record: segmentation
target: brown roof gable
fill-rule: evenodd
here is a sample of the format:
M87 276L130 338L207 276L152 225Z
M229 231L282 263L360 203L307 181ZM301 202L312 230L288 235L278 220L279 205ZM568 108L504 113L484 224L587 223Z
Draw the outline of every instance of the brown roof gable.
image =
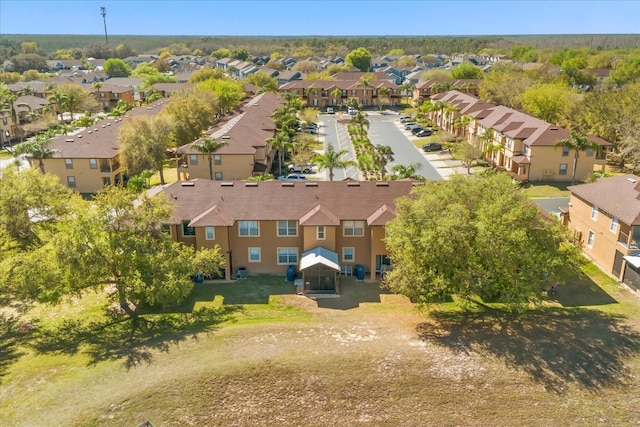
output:
M568 188L572 194L582 199L615 217L627 225L640 225L640 177L632 174L623 175L599 179L596 183L569 186Z
M383 225L395 215L395 200L410 193L415 181L405 180L380 183L369 181L356 182L342 181L331 182L283 183L278 181L250 182L237 181L225 182L196 179L188 182L178 182L149 190L149 195L164 194L173 204L175 208L172 223L178 223L184 220L192 220L192 226L227 226L236 220L297 220L306 225L332 225L341 220L358 220L367 221L371 225Z

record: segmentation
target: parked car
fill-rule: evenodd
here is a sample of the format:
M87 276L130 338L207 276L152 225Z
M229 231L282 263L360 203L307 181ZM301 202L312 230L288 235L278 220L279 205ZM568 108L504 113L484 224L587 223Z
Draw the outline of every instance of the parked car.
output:
M291 173L287 175L279 176L277 179L281 181L297 182L302 181L306 181L306 176L298 173Z
M326 109L326 113L329 114L334 114L334 110L333 107L327 107Z
M348 113L350 115L356 115L357 113L357 109L350 107L349 106Z
M419 132L423 130L423 128L422 127L418 125L419 126L414 127L410 129L412 134L416 135Z
M432 133L433 133L431 129L420 129L416 134L416 136L421 137L426 137L432 135Z
M411 116L407 115L401 115L399 118L400 122L403 123L410 121L411 121Z
M433 142L429 142L431 143L424 144L423 147L422 146L424 152L439 151L443 150L442 149L442 145L439 143Z
M291 173L312 173L313 171L313 165L309 164L303 165L289 164L287 167L288 172Z
M405 122L404 124L404 128L405 130L409 130L414 127L417 126L417 123L412 121L408 122Z

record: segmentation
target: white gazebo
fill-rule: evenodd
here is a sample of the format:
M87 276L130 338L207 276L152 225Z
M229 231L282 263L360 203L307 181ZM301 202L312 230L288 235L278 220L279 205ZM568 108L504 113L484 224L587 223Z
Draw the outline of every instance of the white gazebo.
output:
M299 269L302 273L303 290L304 294L335 294L339 293L339 277L340 267L338 263L339 258L337 253L321 247L317 247L302 254L300 261Z

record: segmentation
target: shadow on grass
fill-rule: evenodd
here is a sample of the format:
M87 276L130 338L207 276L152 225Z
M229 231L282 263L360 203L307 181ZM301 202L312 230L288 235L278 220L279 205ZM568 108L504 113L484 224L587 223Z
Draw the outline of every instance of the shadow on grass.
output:
M601 287L588 276L581 271L577 271L569 277L565 279L565 283L556 287L553 294L549 295L549 299L557 302L564 307L591 306L613 304L618 302L601 288Z
M191 294L185 302L175 310L182 312L189 312L193 311L198 303L212 303L217 296L222 297L222 302L225 306L230 305L257 304L268 304L270 296L275 295L295 294L295 288L291 282L286 282L284 277L278 276L261 275L259 276L252 276L245 280L237 280L231 283L209 282L195 286Z
M123 360L127 370L143 362L153 363L153 351L168 351L172 346L190 337L197 339L199 333L213 332L222 323L231 319L239 307L222 307L218 308L204 307L191 313L167 313L142 315L136 319L122 317L87 323L77 320L67 320L55 326L35 330L29 345L38 352L44 354L48 353L71 354L81 353L89 355L89 365L109 360Z
M14 316L7 314L0 314L0 385L2 382L2 378L5 376L10 365L16 361L23 353L20 349L21 345L29 339L33 325L22 321L18 316Z
M504 361L507 366L525 371L536 382L543 384L548 390L558 393L564 393L570 384L575 384L594 392L606 387L625 386L632 377L625 364L625 359L640 354L640 333L625 324L625 317L606 314L596 310L574 308L570 309L560 308L545 309L519 315L486 308L471 312L433 312L431 321L418 325L417 331L421 339L448 348L454 352L473 353L497 358Z

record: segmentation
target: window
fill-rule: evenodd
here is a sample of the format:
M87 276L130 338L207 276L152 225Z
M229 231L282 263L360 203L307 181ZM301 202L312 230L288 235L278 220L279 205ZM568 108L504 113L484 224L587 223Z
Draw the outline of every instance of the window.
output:
M196 232L194 227L190 227L189 225L190 221L188 220L182 222L182 232L183 236L195 236Z
M530 147L526 145L524 145L523 148L523 154L527 156L531 155L530 154Z
M161 232L166 234L171 235L171 225L169 224L162 224L161 228Z
M344 225L343 234L345 236L364 236L364 221L344 221Z
M257 221L239 221L239 236L259 236L259 226Z
M102 181L103 186L107 186L111 185L111 178L109 177L104 177L103 176Z
M195 154L191 154L189 157L191 166L192 165L198 165L198 156Z
M90 169L97 169L97 160L95 159L89 159L90 167Z
M214 164L217 165L221 165L222 163L221 155L217 154L214 154Z
M205 236L206 240L215 240L215 236L214 227L212 226L206 226L205 229Z
M317 226L317 240L324 240L326 237L325 230L325 226Z
M343 262L353 262L354 260L354 248L352 247L344 247L342 251L342 258Z
M594 205L592 208L591 219L595 221L597 221L598 213L599 211L598 206Z
M586 156L589 157L593 156L594 154L594 149L590 148L589 147L586 151Z
M593 246L595 238L595 234L594 232L590 230L589 233L588 237L587 246L589 248L593 248Z
M215 173L214 177L216 181L220 181L223 180L223 173L221 172L215 172Z
M564 163L562 164L560 164L559 171L559 175L567 175L568 165Z
M66 169L73 169L73 160L71 159L65 159L65 165Z
M570 151L569 147L563 146L562 149L562 156L565 157L569 156L569 151Z
M248 256L249 262L260 262L261 260L261 249L258 247L252 247L248 248Z
M278 265L288 264L286 265L293 264L297 264L298 260L298 248L277 248L278 256Z
M610 230L612 233L616 233L618 228L618 220L616 217L612 217L611 223L610 226Z
M340 267L340 271L341 275L346 275L351 276L353 272L353 266L351 265L341 265Z
M280 237L297 236L297 224L295 220L286 220L282 221L277 221L277 235Z
M76 188L76 181L74 176L68 176L67 179L68 187L71 188Z

